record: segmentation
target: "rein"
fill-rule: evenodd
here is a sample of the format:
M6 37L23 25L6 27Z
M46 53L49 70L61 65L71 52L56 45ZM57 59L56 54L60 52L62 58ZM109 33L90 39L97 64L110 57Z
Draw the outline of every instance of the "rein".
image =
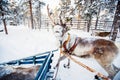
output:
M102 78L101 80L111 80L109 78L102 74L91 68L82 63L83 62L78 61L72 57L68 54L66 54L63 52L62 54L66 56L66 57L74 62L79 65L90 71L90 72L97 73L95 76Z

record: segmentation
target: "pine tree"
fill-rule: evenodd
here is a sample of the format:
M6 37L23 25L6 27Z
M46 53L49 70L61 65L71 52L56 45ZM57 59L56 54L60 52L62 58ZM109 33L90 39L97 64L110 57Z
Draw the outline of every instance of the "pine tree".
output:
M8 1L6 0L0 0L0 15L2 18L3 23L6 35L7 34L8 34L7 28L6 25L6 20L5 16L8 12Z
M113 25L112 24L113 30L112 39L111 40L115 41L117 36L118 29L120 26L120 1L118 1L116 10L114 18Z

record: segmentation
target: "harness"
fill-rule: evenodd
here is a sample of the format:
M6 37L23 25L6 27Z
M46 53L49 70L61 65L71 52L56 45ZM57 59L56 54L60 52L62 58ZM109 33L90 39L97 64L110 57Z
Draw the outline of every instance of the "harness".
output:
M70 34L68 32L68 37L66 41L64 41L63 45L64 51L62 51L69 54L73 54L72 53L78 44L80 40L80 37L76 37L74 44L72 46L72 48L71 46L68 50L66 46L70 40Z

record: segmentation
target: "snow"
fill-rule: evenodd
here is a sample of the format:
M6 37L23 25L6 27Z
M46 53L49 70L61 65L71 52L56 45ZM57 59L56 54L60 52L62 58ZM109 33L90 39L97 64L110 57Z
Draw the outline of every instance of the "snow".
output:
M36 55L36 54L48 51L57 49L59 46L58 47L58 42L53 33L52 29L51 28L48 32L46 29L37 30L33 30L24 26L8 26L8 33L10 34L6 35L4 32L0 32L0 63L7 62L13 60L19 59L31 56ZM70 69L64 68L63 66L66 62L67 64L67 59L66 59L62 61L61 60L57 78L61 80L93 80L94 78L95 73L92 73L84 68L80 66L72 61L71 60L71 64ZM71 57L73 57L77 60L83 63L99 72L105 75L109 75L106 72L94 59L90 58L88 59L78 58L74 56ZM71 31L71 32L80 36L85 37L90 37L90 33L85 33L84 31L72 30ZM54 55L53 62L54 60L52 67L54 67L57 62L57 60L59 56L59 51ZM120 61L120 54L119 56L114 63L119 67L120 67L120 63L117 61ZM120 42L116 42L117 46L119 46L120 48ZM120 41L119 39L118 41Z
M70 61L70 68L68 69L69 68L64 68L63 65L68 63L66 62L68 61L66 57L66 59L60 62L60 66L59 67L57 76L57 80L93 80L95 75L97 74L95 73L93 73L89 71L81 66L72 61ZM94 59L90 58L86 59L80 58L73 56L71 57L75 58L78 62L79 61L83 63L91 68L95 69L96 71L101 73L107 76L109 75L107 73ZM52 67L54 67L57 61L56 56L58 59L59 57L58 58L59 55L60 54L55 54L54 58L53 59L54 61L52 65L54 66ZM59 52L60 51L56 52L59 53Z
M9 27L8 28L8 33L10 34L6 35L5 36L4 32L2 33L1 31L0 36L0 57L1 55L0 59L0 63L5 62L12 60L19 59L30 56L43 52L44 52L58 48L55 43L57 42L55 41L57 41L52 32L52 30L48 32L47 30L40 30L42 31L36 30L32 30L27 28L21 27L23 26L19 27L21 26L15 27L11 26Z

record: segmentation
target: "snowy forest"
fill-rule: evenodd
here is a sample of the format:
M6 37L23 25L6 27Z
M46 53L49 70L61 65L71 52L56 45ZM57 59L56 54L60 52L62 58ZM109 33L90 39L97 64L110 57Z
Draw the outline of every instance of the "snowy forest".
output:
M115 0L88 0L90 1L84 0L60 0L58 5L52 10L51 11L51 16L52 14L56 21L57 20L59 15L61 15L64 20L68 22L69 27L75 27L78 29L86 29L84 30L88 32L91 30L98 30L98 29L102 30L106 30L112 33L110 33L112 38L111 39L115 41L119 26L119 7L117 3L119 1ZM32 29L40 29L43 27L51 25L50 24L50 22L46 14L42 13L41 9L47 5L48 3L43 2L45 1L35 0L1 0L0 4L0 13L1 11L0 17L1 21L0 22L1 26L3 23L4 27L5 33L8 34L7 25L15 25L13 26L21 25L21 24L26 26ZM49 27L45 27L47 28ZM45 24L47 25L44 25Z
M120 80L120 67L120 62L119 64L120 56L120 0L0 0L0 57L0 80L81 80ZM91 73L89 71L85 70L80 66L76 64L74 60L69 63L71 64L69 69L65 68L65 64L67 63L67 59L61 61L58 68L54 69L55 66L59 60L60 46L59 40L55 37L54 27L56 24L62 26L66 29L70 31L70 33L75 34L80 37L94 38L103 39L110 41L117 46L118 50L118 54L114 61L112 62L115 64L115 68L118 73L119 73L117 77L113 77L110 79L103 78L103 75L108 76L109 76L109 71L107 72L99 62L97 62L92 58L79 58L73 55L73 58L83 63L89 67L94 68L93 72L95 71L99 72L103 74L101 78L101 75L96 77L95 73ZM31 59L28 57L32 57L31 64L29 61L25 63L23 61ZM47 52L48 50L48 54L46 56L41 53ZM54 54L53 58L50 54ZM68 56L68 58L70 58L71 59L72 58ZM44 57L44 60L41 59ZM40 75L42 75L41 79ZM46 63L47 67L45 65ZM77 46L76 44L75 47Z

